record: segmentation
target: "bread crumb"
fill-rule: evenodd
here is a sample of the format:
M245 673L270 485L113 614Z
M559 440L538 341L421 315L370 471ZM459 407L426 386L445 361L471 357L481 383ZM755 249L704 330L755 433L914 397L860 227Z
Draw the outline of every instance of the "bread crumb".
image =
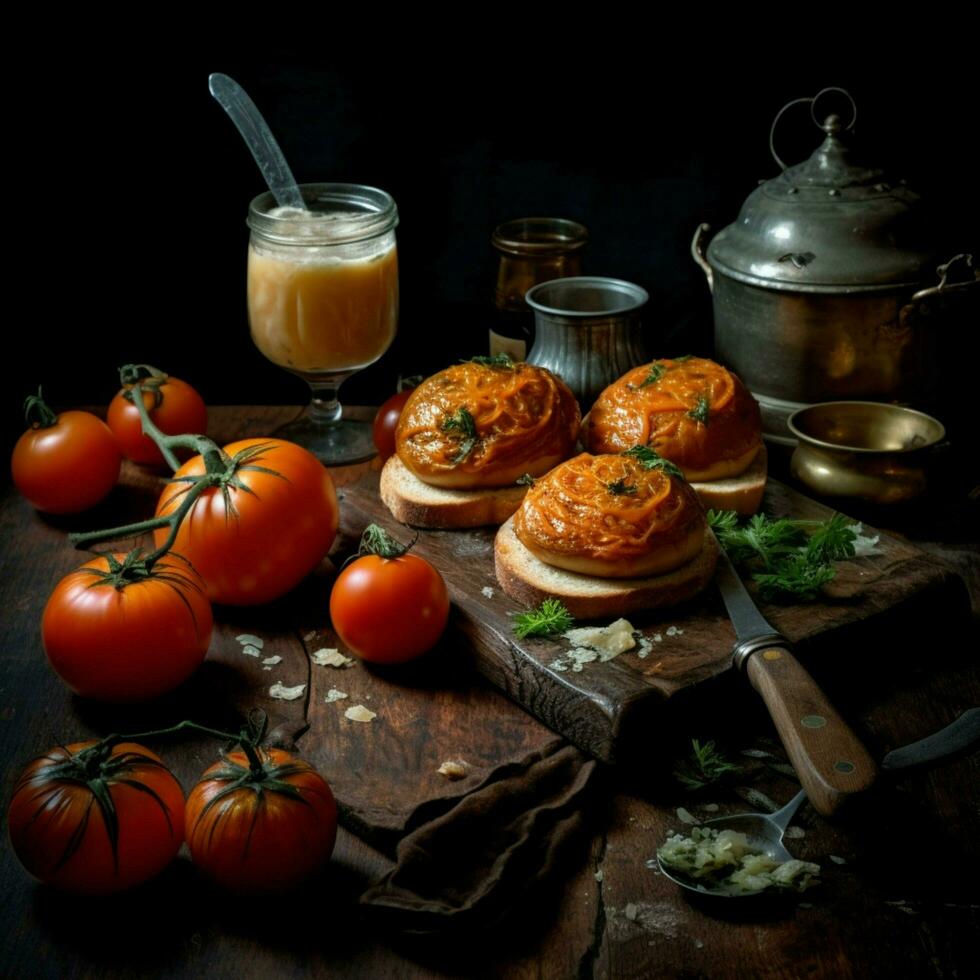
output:
M439 774L453 781L461 779L468 775L469 766L464 760L460 759L444 761L437 770Z
M292 687L286 687L280 682L276 682L269 690L269 696L275 699L289 701L298 699L304 695L306 688L306 683Z
M353 663L353 658L348 658L341 654L337 648L322 648L311 654L311 658L315 664L322 666L329 666L337 668L345 667Z
M347 709L344 713L346 718L351 721L369 723L377 716L376 713L370 710L363 705L356 705Z

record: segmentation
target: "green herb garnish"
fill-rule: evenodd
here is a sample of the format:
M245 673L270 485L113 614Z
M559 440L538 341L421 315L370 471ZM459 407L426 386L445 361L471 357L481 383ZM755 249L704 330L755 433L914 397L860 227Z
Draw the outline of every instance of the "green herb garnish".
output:
M707 425L710 415L710 402L707 396L703 394L698 397L696 405L686 413L689 417L702 424Z
M474 448L477 440L477 432L474 417L465 407L460 407L452 415L445 418L442 424L442 430L446 432L458 432L461 437L458 451L451 461L454 465L462 462Z
M547 636L563 633L572 627L575 621L561 601L553 597L543 601L539 607L517 615L513 621L513 631L520 640L530 636Z
M658 361L654 361L650 366L647 376L636 388L642 388L654 384L662 378L666 371L666 366L662 363Z
M730 774L741 772L740 767L726 759L716 747L714 741L708 741L702 745L698 739L691 739L692 751L689 757L680 762L673 770L673 775L682 785L691 790L698 790L718 782Z
M682 363L692 359L693 355L689 354L679 356L672 359L677 363Z
M629 456L638 460L645 470L659 469L675 478L684 479L682 471L674 464L661 456L648 446L638 445L621 453L621 455Z
M498 369L513 369L515 366L515 362L509 353L502 352L492 356L484 355L478 355L460 362L463 363L475 363L487 367Z
M831 563L815 561L802 552L787 557L775 565L771 573L755 573L752 578L759 586L761 596L767 600L776 600L789 596L810 601L817 598L823 586L835 577L836 571Z
M836 576L833 562L854 556L856 535L843 515L836 514L824 522L771 518L761 514L754 515L744 527L739 527L736 513L713 511L708 512L708 522L733 562L753 571L753 579L759 586L762 597L767 600L794 598L809 600L817 598L823 586Z
M524 473L521 477L517 479L516 484L528 487L533 487L536 481L535 478L528 473Z
M625 479L620 479L606 485L607 490L614 495L635 495L637 492L637 486L626 484Z

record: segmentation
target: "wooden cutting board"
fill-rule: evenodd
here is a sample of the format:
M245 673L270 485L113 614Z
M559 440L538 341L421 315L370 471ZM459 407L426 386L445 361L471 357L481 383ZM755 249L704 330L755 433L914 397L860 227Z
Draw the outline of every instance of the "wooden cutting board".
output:
M451 627L462 638L477 671L547 725L599 759L612 762L631 754L628 747L651 744L650 739L697 695L733 671L730 657L735 636L718 592L713 587L682 606L630 617L631 623L653 644L645 657L636 648L608 661L583 664L580 670L559 668L570 645L562 639L517 639L512 632L512 616L524 608L501 591L494 574L493 551L494 527L455 531L421 530L415 551L433 562L445 576L454 605ZM876 555L841 563L824 601L776 606L759 602L764 616L795 645L804 662L841 644L820 641L843 640L879 623L893 627L896 616L919 616L967 601L963 582L946 565L905 543L881 534ZM342 531L353 540L369 522L378 522L405 540L408 531L401 531L378 495L378 474L372 473L343 490ZM772 515L824 520L834 511L771 479L763 506ZM870 662L882 659L869 649Z

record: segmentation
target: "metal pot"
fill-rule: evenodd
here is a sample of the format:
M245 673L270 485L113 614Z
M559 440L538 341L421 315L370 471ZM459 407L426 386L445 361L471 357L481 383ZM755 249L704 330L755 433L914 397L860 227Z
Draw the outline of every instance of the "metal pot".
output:
M708 225L700 225L691 247L694 257L704 270L713 293L716 356L735 370L761 403L765 434L778 442L794 442L785 423L791 413L813 402L847 399L918 402L936 387L937 328L963 314L965 292L980 299L979 282L969 255L958 255L936 268L944 254L930 232L929 212L903 180L894 180L881 169L865 164L853 148L851 134L856 108L848 125L837 115L829 115L821 125L826 139L807 162L788 168L773 150L772 138L782 113L797 102L811 103L811 116L821 93L813 99L795 100L778 113L770 133L770 148L783 173L763 183L747 197L736 222L722 230L708 243Z

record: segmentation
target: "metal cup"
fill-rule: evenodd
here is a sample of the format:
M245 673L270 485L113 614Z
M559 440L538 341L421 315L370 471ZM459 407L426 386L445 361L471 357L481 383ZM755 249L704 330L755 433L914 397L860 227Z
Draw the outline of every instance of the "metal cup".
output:
M535 315L535 343L526 361L550 370L561 377L575 394L584 413L590 408L601 391L632 368L649 360L638 311L649 299L647 292L641 287L623 280L601 277L570 277L540 283L529 290L525 298Z

